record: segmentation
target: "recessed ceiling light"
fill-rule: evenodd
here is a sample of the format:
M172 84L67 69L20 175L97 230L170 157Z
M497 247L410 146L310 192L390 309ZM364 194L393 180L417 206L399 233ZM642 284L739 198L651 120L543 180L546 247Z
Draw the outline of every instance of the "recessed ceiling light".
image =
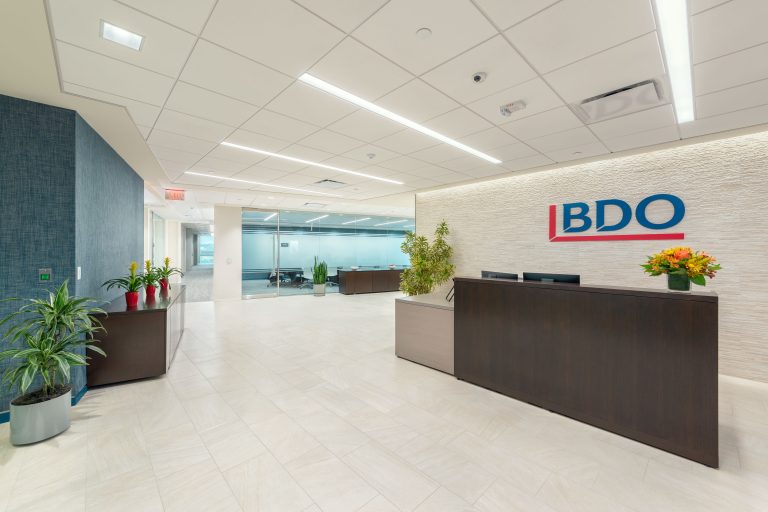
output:
M102 20L101 23L101 36L102 38L127 47L137 51L141 49L144 37L140 35L114 25Z
M189 171L185 171L185 174L203 177L242 183L288 190L295 191L308 194L312 194L335 197L343 197L340 195L332 194L320 192L304 189L272 184L239 179L219 176L213 177L207 174Z
M435 139L490 162L496 164L502 163L500 160L439 133L402 116L352 94L342 89L306 73L305 73L298 78L301 81L377 114L387 118Z
M342 223L342 225L346 225L355 223L367 220L370 220L370 218L360 218L362 219L357 219L350 221L349 221Z
M329 215L327 214L305 221L305 223L309 223L317 221L328 217Z
M396 224L406 222L408 222L408 218L403 220L392 221L376 224L375 223L374 227L383 226L392 224Z
M686 123L694 120L695 116L692 84L688 21L688 12L686 0L656 0L656 8L658 15L663 47L669 72L675 110L678 123Z
M422 39L426 39L432 36L432 30L426 27L422 27L417 30L415 34L418 38Z
M403 182L388 179L376 176L358 172L340 168L320 163L271 152L259 149L227 142L222 142L221 145L265 155L268 156L286 160L335 171L342 173L350 174L367 178L398 185L403 185Z

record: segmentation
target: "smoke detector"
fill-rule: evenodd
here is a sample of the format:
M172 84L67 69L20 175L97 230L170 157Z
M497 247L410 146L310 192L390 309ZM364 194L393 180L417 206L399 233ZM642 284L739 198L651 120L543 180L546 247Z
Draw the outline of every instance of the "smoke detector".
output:
M499 106L500 114L505 117L508 117L512 115L512 113L520 111L526 108L526 103L521 100Z

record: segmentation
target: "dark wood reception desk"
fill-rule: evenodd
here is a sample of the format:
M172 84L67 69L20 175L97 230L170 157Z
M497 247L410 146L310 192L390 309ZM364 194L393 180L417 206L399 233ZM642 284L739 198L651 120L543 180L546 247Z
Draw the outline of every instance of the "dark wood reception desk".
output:
M106 358L97 354L92 354L87 369L87 386L93 386L159 376L166 373L173 359L183 334L184 320L185 286L176 284L172 288L167 296L159 296L153 301L148 302L140 300L138 307L134 309L127 309L124 296L120 296L105 306L106 317L99 315L106 332L98 334L99 345L107 354Z
M400 278L403 269L390 269L345 270L338 270L339 288L340 293L345 294L356 294L395 291L399 290Z
M713 467L718 467L718 297L708 292L678 293L655 290L486 279L455 278L455 374L458 378Z

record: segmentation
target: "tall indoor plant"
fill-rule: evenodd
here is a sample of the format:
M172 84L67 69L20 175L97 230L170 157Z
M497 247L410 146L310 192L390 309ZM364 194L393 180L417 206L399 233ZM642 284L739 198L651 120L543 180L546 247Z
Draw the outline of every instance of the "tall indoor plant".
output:
M161 294L166 294L170 288L170 284L169 280L171 276L178 275L183 277L183 272L179 268L171 267L171 259L166 256L163 262L165 264L161 267L156 267L155 271L159 280L161 290Z
M434 234L434 241L430 244L426 237L422 235L418 236L413 232L407 232L404 241L401 245L401 250L410 257L410 268L406 268L402 273L400 288L405 294L410 295L429 294L436 287L450 279L456 267L450 262L454 249L445 241L450 232L446 222L442 221L436 228Z
M18 388L22 394L11 402L10 411L11 442L15 445L34 443L56 435L66 430L70 424L71 390L70 379L72 367L87 365L87 356L77 349L86 348L106 356L100 348L94 345L93 335L102 330L101 323L92 315L105 313L99 308L94 306L91 299L69 296L67 280L54 292L49 292L48 299L28 299L23 307L0 320L0 326L7 326L2 338L3 350L0 354L0 360L9 360L11 364L4 372L3 381L13 388ZM30 388L38 385L39 389L29 392Z
M138 265L135 261L130 264L129 268L130 274L127 276L111 279L102 284L102 286L106 286L108 290L114 287L125 289L125 295L127 307L134 308L138 306L139 290L141 289L143 282L142 276L137 274Z
M325 289L327 278L327 264L324 260L319 262L316 255L314 258L314 264L312 268L313 276L313 290L315 296L325 296Z
M647 262L642 265L644 271L652 276L667 275L668 289L676 291L690 291L690 283L706 286L706 277L713 278L721 268L716 259L703 251L695 251L688 247L673 247L648 257Z

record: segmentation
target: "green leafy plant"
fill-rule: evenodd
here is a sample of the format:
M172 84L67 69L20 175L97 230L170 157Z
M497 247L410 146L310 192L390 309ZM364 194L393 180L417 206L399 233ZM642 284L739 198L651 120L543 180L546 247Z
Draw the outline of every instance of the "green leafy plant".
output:
M137 274L138 266L136 262L132 262L129 268L131 273L127 276L111 279L102 284L102 286L106 286L108 290L114 287L125 289L128 292L138 292L141 288L143 284L143 277Z
M106 356L102 349L94 345L93 334L103 330L100 322L92 315L104 313L102 309L95 307L92 299L69 296L67 280L54 292L49 292L48 299L31 299L17 311L0 320L0 326L10 325L3 336L3 350L0 354L0 359L19 363L9 367L2 378L11 388L17 385L24 395L38 376L42 382L39 397L42 402L69 382L71 367L87 365L87 356L76 352L77 348L84 347Z
M145 262L145 266L143 274L140 277L142 282L145 287L157 287L159 279L160 279L156 271L152 266L151 260L147 259Z
M314 264L312 268L313 276L313 283L318 285L326 283L327 277L327 263L323 261L318 263L317 255L314 258Z
M154 270L157 276L158 280L168 280L171 276L175 275L179 275L183 277L183 273L180 269L175 267L171 267L171 261L169 257L164 257L164 265L161 267L155 267Z
M417 295L430 293L436 287L450 279L454 273L455 267L450 261L453 254L453 248L447 243L446 238L449 234L449 229L446 222L442 221L436 228L434 235L434 240L431 245L425 236L418 236L413 232L407 232L404 241L401 245L401 251L409 256L411 266L403 271L401 278L400 289L408 295Z

